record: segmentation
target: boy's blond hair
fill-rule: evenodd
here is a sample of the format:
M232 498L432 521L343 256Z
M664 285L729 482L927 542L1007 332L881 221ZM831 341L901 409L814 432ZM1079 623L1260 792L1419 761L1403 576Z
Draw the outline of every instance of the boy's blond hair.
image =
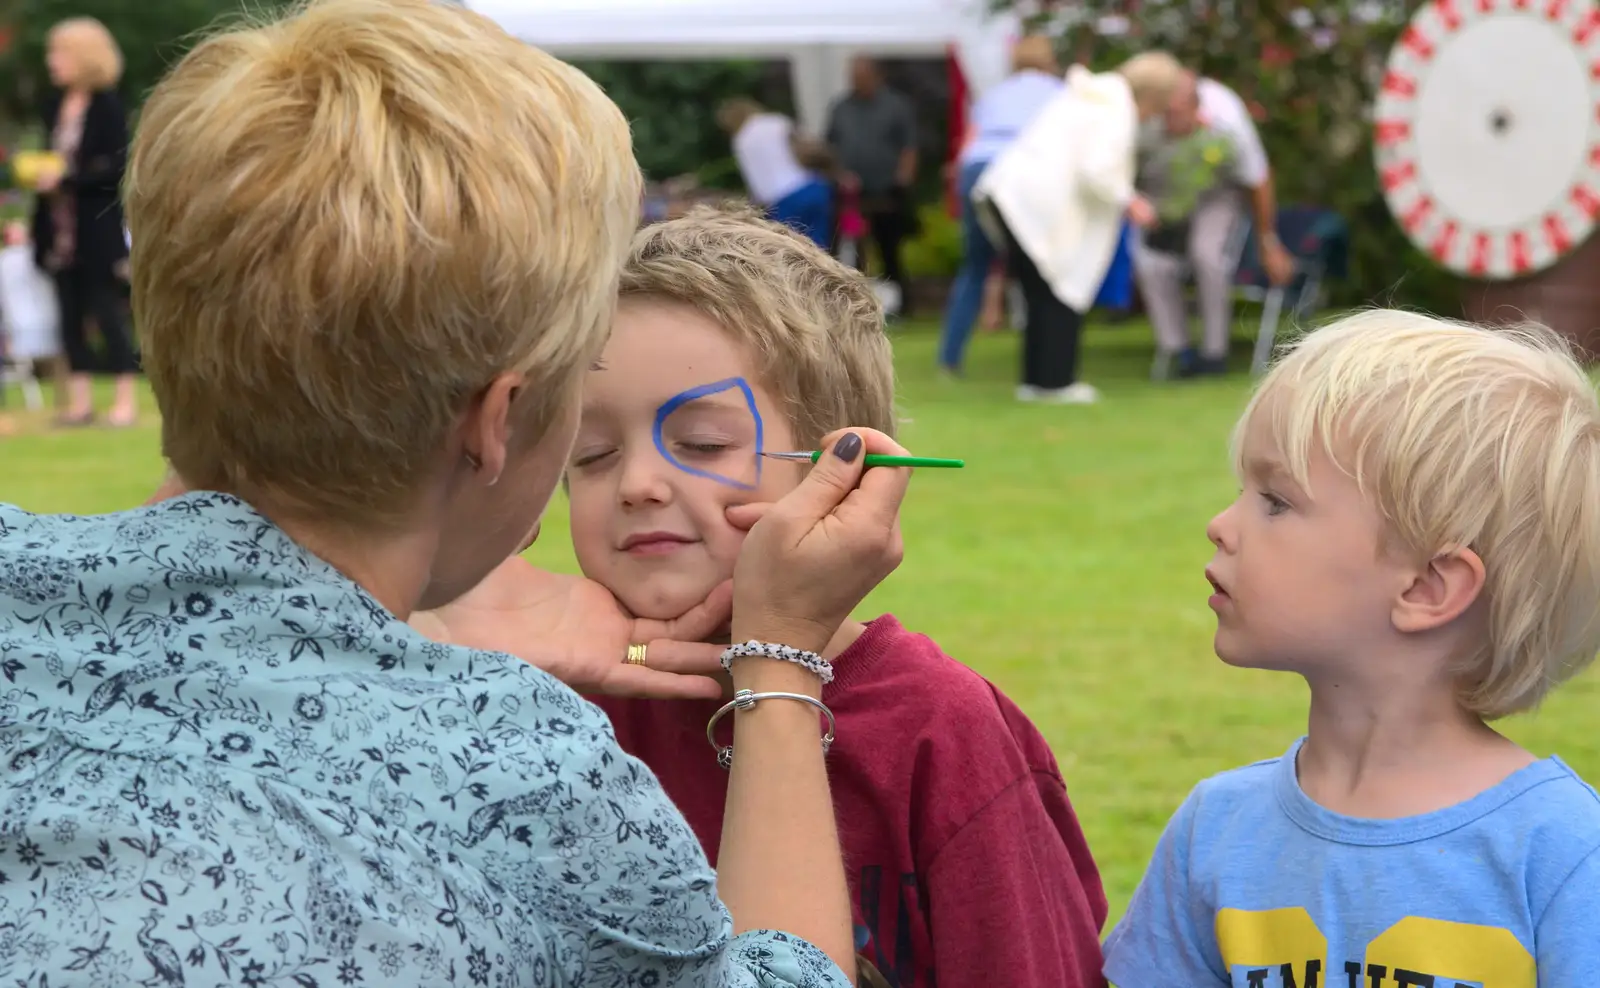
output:
M1309 334L1266 376L1243 415L1233 438L1236 470L1245 431L1258 421L1269 428L1297 481L1305 486L1312 449L1320 448L1371 497L1386 523L1386 549L1426 558L1460 547L1472 548L1486 568L1487 642L1459 663L1460 703L1483 717L1494 718L1533 708L1550 690L1582 669L1600 650L1600 401L1565 340L1543 327L1485 328L1399 311L1377 310L1352 316Z
M565 408L609 330L621 262L638 220L642 183L623 116L590 79L549 55L520 42L480 15L427 0L326 0L304 4L276 22L230 29L198 44L157 87L143 110L125 194L133 242L131 280L146 369L162 412L164 453L191 486L268 493L296 510L363 526L396 524L413 506L464 407L499 373L526 372L524 436L537 439Z
M691 307L717 323L750 351L760 383L774 395L803 448L813 449L826 433L848 426L862 426L895 435L893 348L883 328L883 310L868 281L798 234L745 208L718 209L702 206L683 217L648 227L637 236L622 275L621 296L659 299Z
M73 81L92 91L103 91L115 88L121 80L124 68L124 60L121 50L107 27L95 17L81 16L62 20L51 27L47 37L49 43L58 44L71 53L77 78Z

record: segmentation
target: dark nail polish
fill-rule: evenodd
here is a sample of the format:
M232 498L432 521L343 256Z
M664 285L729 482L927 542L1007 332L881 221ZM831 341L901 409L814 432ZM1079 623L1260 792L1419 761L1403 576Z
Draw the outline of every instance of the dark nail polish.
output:
M833 451L835 456L848 463L854 461L860 453L863 445L861 437L854 433L847 433L838 440Z

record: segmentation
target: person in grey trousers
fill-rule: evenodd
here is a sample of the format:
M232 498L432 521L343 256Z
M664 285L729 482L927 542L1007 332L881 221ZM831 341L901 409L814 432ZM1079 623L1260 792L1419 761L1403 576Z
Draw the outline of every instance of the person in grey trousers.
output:
M1263 269L1273 284L1283 284L1293 275L1293 260L1275 234L1277 206L1269 161L1244 101L1225 85L1186 71L1141 169L1139 185L1160 211L1172 148L1205 127L1228 144L1227 167L1219 171L1217 183L1203 192L1184 222L1166 228L1167 239L1147 236L1135 251L1136 278L1151 321L1162 368L1174 365L1179 377L1225 373L1231 325L1233 266L1227 247L1248 206L1257 228ZM1197 349L1190 337L1184 284L1191 271L1195 282L1202 326L1201 342Z

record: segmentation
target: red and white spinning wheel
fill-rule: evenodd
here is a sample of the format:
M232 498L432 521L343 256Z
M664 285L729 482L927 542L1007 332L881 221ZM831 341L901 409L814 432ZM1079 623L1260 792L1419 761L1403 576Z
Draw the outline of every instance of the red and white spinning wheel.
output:
M1504 280L1531 274L1551 266L1588 238L1600 217L1600 10L1593 0L1434 0L1416 14L1389 58L1375 109L1375 158L1387 203L1412 241L1446 268L1477 279Z

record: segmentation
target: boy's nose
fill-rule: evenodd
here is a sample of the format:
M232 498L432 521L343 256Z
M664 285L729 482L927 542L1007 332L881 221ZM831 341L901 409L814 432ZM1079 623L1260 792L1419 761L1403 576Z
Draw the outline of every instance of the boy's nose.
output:
M666 503L671 497L671 487L663 474L668 467L659 461L658 457L634 456L624 462L618 493L620 501L626 506L633 507L655 503Z
M1231 549L1231 539L1231 530L1228 524L1230 514L1235 506L1231 504L1216 515L1206 525L1206 534L1209 541L1218 548L1225 550Z

